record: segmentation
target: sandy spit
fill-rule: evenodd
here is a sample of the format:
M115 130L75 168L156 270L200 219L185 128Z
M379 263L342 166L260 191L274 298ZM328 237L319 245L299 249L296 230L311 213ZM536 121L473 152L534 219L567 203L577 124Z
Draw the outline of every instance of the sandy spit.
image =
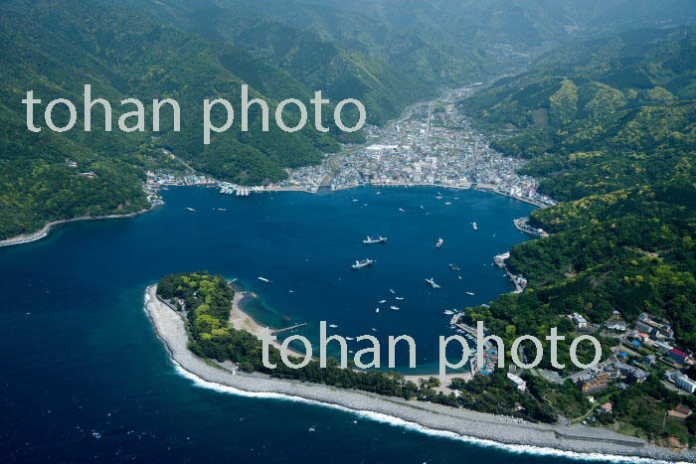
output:
M428 433L505 448L512 451L542 454L560 454L582 459L607 459L622 462L696 462L696 452L685 450L673 450L652 445L641 439L626 436L604 429L577 425L567 426L529 423L521 420L423 402L383 396L367 392L341 389L324 385L275 378L259 373L247 374L211 364L193 354L187 347L188 337L182 317L156 297L156 284L147 288L145 295L145 310L158 336L164 344L175 366L198 384L235 393L303 401L351 411L381 421L409 427Z

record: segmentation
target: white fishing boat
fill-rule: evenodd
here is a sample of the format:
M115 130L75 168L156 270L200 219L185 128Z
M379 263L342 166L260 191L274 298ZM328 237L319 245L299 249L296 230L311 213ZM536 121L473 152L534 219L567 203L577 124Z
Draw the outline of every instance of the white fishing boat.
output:
M386 300L382 299L384 300L381 300L377 303L382 304L386 303Z
M456 313L452 310L445 310L444 313L446 315L452 315Z
M380 308L379 307L375 309L375 313L379 313L380 312Z
M429 279L425 279L426 283L427 283L434 289L439 289L442 287L434 281L434 278L427 278Z
M190 207L186 207L187 210L191 212L196 212L196 210L194 208Z
M355 262L352 266L352 269L357 270L367 267L371 266L375 261L368 258L361 261L357 260Z
M474 296L475 294L473 292L467 291L466 293L471 296Z
M404 300L404 297L397 297L399 296L395 297L396 300Z
M368 236L363 240L363 244L369 245L376 244L384 244L388 241L387 237L382 237L381 235L377 237L379 238L373 238L372 236Z
M476 230L474 231L478 230L478 226L476 222L473 222L472 224L473 230Z
M330 324L329 327L332 328L338 328L338 325L334 324Z
M261 276L257 277L257 279L265 283L270 283L273 282L269 279L264 277L259 277Z
M442 247L444 243L444 239L442 238L438 238L437 242L435 246L436 248L440 248Z
M396 306L390 306L390 309L396 311L400 310L400 308Z

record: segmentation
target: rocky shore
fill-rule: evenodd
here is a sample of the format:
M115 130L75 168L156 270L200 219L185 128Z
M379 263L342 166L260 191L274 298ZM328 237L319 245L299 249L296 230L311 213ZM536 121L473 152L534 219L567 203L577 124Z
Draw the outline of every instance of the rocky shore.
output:
M236 372L221 365L217 366L194 355L187 347L188 337L182 316L157 299L155 285L148 287L145 297L145 309L159 337L165 345L175 366L185 375L202 385L244 395L283 398L320 404L354 412L380 421L406 426L429 433L447 436L491 446L500 446L516 451L544 454L561 454L587 458L623 460L637 462L674 461L696 462L696 452L682 450L673 450L652 445L640 439L619 434L609 430L576 425L566 426L530 423L513 418L481 413L464 409L457 409L435 404L382 396L366 392L340 389L329 386L275 378L262 374L248 374Z
M83 216L49 222L38 231L9 238L4 240L0 240L0 247L11 246L25 244L40 240L46 237L54 228L65 224L82 221L87 221L104 220L126 218L138 216L148 212L157 206L153 206L136 212L121 214L114 214L99 216Z

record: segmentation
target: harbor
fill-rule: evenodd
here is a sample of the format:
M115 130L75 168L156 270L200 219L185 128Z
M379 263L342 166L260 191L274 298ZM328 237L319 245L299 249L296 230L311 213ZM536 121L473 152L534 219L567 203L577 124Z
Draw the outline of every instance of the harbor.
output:
M365 126L366 142L360 145L345 145L336 153L326 153L320 164L287 170L287 179L276 183L252 186L217 180L196 173L190 166L168 151L167 155L181 162L189 171L187 175L176 175L163 172L147 172L147 189L154 190L168 186L199 185L218 189L221 194L243 197L264 192L298 191L312 193L343 190L369 185L377 187L435 187L459 190L474 190L496 193L541 207L557 204L554 200L538 192L538 183L533 177L518 174L526 162L522 159L504 156L491 148L488 138L476 130L456 106L457 101L472 94L475 85L446 91L436 100L416 104L406 109L402 117L383 126Z

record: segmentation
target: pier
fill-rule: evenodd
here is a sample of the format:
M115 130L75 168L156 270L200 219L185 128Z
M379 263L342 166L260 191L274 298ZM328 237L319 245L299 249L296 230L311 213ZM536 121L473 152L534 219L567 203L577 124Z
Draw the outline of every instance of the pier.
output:
M530 217L523 217L513 220L514 224L516 228L520 231L528 234L532 236L540 238L544 238L549 235L546 231L540 228L534 228L529 225L529 221Z
M285 328L276 330L272 332L273 335L277 335L281 333L287 332L292 330L306 326L309 323L299 323Z
M495 256L494 261L497 266L503 269L514 285L515 289L514 293L519 293L523 292L527 285L527 280L521 275L516 275L511 272L506 263L506 260L510 258L510 252L506 252Z

